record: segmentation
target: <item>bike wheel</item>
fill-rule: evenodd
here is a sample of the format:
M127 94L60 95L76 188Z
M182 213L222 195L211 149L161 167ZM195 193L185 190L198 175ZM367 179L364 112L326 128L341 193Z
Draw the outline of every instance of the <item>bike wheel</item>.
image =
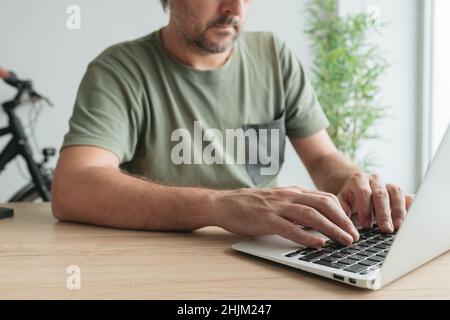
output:
M29 183L23 187L12 196L8 201L9 202L36 202L41 199L41 198L37 189L33 183Z

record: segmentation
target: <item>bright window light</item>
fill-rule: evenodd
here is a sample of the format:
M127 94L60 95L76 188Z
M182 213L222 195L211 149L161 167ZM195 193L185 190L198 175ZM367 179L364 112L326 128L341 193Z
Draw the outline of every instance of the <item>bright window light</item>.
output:
M432 98L433 102L432 111L432 124L431 128L432 140L432 149L433 155L436 152L450 122L450 20L448 15L450 12L450 0L435 0L433 30L434 28L433 43L433 57Z

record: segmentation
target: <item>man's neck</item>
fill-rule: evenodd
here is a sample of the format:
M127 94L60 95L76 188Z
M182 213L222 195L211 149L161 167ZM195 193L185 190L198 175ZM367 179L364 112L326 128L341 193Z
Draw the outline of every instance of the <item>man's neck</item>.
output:
M191 45L179 34L171 24L163 28L160 35L163 46L168 53L181 62L197 70L205 71L217 69L224 65L228 60L233 50L232 48L231 48L225 52L216 54L209 54L205 53Z

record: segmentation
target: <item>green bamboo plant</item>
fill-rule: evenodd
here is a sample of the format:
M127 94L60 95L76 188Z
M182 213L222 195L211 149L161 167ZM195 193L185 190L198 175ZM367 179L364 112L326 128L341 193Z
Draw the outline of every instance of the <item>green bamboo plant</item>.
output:
M381 138L371 130L378 120L385 116L386 107L381 106L379 100L380 88L378 84L378 80L388 66L377 47L368 43L367 39L370 32L379 31L382 26L371 14L360 14L341 16L337 13L337 0L312 0L308 3L307 10L309 26L306 31L311 40L314 57L312 72L313 83L319 100L330 122L329 133L333 141L340 150L363 168L368 170L376 165L370 152L360 159L358 151L364 141Z

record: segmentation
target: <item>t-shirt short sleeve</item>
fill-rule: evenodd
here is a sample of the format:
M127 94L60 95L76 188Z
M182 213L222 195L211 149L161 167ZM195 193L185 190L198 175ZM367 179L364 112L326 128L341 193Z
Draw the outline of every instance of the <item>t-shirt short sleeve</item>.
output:
M280 40L275 37L275 42L278 49L285 92L286 116L286 123L287 135L291 138L305 138L329 127L329 122L318 100L314 90L301 63L293 51L288 47L286 43Z
M131 86L127 80L126 73L109 61L98 59L90 63L82 80L78 91L72 116L69 123L69 131L65 136L61 150L67 147L78 145L93 146L108 150L117 155L121 163L130 161L133 157L138 140L141 123L141 117L138 100L139 94L135 86Z

